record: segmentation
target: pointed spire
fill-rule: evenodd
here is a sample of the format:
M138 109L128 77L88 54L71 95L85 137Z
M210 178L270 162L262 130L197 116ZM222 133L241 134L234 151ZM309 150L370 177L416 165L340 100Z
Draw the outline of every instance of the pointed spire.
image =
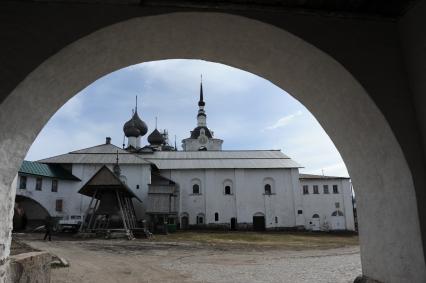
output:
M202 76L201 74L200 89L200 96L198 104L200 106L205 106L205 104L203 98L203 89L202 80Z
M155 129L157 129L157 126L158 118L156 115L155 120Z
M177 150L177 144L176 143L177 137L178 136L174 135L174 139L175 137L174 142L175 150Z
M138 99L137 94L136 96L136 100L135 113L137 113Z
M121 170L119 166L119 160L118 151L117 149L116 156L116 163L113 167L113 170L114 174L118 177L120 177L121 173Z

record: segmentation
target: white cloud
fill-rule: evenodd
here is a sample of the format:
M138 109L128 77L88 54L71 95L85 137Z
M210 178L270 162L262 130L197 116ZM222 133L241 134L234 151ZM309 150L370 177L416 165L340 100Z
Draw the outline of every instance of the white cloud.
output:
M266 130L273 130L279 128L284 127L288 125L298 116L302 115L302 110L301 112L300 110L295 113L288 115L285 116L281 118L276 122L273 125L266 127Z

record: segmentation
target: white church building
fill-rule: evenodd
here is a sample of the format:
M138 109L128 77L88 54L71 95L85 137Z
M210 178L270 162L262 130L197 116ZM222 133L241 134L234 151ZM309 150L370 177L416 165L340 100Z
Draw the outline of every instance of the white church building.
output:
M102 144L33 162L25 161L20 170L16 181L17 199L15 206L15 214L25 214L26 221L35 220L45 213L49 215L66 219L83 217L87 211L91 198L78 192L105 166L113 173L119 165L118 177L125 188L134 194L133 203L135 214L138 221L145 221L155 230L156 225L167 223L175 224L182 229L197 228L208 228L256 230L282 230L289 229L324 230L355 230L352 189L349 178L299 174L300 165L279 150L222 150L223 140L214 137L213 131L207 127L207 117L201 83L196 127L190 132L190 136L182 141L182 152L169 144L166 131L161 132L156 128L147 137L148 145L141 145L142 137L148 133L148 127L139 116L136 106L133 116L124 125L123 130L127 140L127 146L119 147L112 144L110 137Z

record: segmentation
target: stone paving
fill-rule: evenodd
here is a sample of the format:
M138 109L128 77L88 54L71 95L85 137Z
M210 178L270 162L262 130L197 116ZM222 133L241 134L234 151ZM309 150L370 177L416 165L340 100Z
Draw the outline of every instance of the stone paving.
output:
M210 245L192 242L150 242L146 240L136 240L132 241L122 240L63 240L48 242L28 238L25 242L36 248L48 251L65 258L70 261L70 267L52 270L52 282L212 282L353 282L354 278L361 274L359 247L354 246L323 250L318 249L298 251L267 247L256 247L221 245Z

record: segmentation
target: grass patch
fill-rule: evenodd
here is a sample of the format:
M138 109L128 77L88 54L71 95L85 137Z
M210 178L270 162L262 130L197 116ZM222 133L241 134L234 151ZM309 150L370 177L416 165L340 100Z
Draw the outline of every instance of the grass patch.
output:
M256 247L275 247L298 250L301 249L326 249L358 245L358 236L350 234L307 233L303 232L267 232L263 233L257 232L199 232L186 231L182 232L178 232L167 235L155 235L155 241L197 242L205 244L218 245L222 244L229 245L253 245Z

